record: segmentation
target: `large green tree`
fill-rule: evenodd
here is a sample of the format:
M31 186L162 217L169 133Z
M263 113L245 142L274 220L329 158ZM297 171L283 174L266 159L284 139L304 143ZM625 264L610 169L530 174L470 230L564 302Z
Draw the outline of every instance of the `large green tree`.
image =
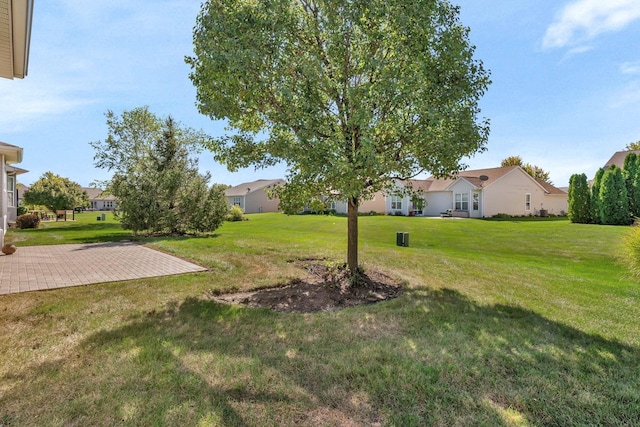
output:
M24 203L30 205L41 205L52 211L71 209L78 207L82 208L91 205L87 195L78 183L49 171L43 174L23 195Z
M607 225L628 225L630 221L629 207L626 187L622 171L619 167L613 165L603 173L599 192L600 192L601 207L600 214L601 223Z
M289 209L300 208L311 199L328 196L348 201L348 236L347 265L354 274L358 267L358 207L362 200L387 187L394 178L409 179L427 170L437 176L445 176L461 168L461 159L485 149L489 129L487 120L480 120L478 103L491 81L481 62L473 58L474 49L469 40L469 29L459 21L459 8L444 0L208 0L203 5L194 29L194 55L185 59L192 69L190 77L197 90L197 105L200 112L214 119L226 119L234 134L210 142L216 158L232 170L252 165L262 167L284 162L288 168L287 185L278 187L278 196Z
M510 156L501 161L501 166L519 166L523 168L528 174L534 178L540 179L548 183L552 184L552 181L550 179L550 173L538 166L523 162L523 159L519 156Z
M162 119L150 112L146 106L116 115L111 111L107 112L108 137L104 140L90 143L96 151L94 159L96 166L114 172L107 186L108 191L119 199L116 213L123 227L137 232L170 233L207 232L215 230L222 222L227 210L227 203L219 186L209 187L210 174L199 174L197 158L192 155L197 153L206 135L177 123L170 117Z
M640 141L636 141L636 142L629 143L625 148L627 150L640 150Z
M568 195L568 216L571 222L576 223L587 223L591 222L590 190L587 181L587 176L584 173L580 174L575 174L570 177Z
M640 156L638 156L634 153L629 153L625 158L622 172L625 180L629 205L629 212L634 217L640 217Z
M591 197L590 201L591 209L591 217L593 222L597 224L601 224L601 219L602 203L600 195L600 189L603 176L605 172L605 168L599 168L595 175L591 188Z

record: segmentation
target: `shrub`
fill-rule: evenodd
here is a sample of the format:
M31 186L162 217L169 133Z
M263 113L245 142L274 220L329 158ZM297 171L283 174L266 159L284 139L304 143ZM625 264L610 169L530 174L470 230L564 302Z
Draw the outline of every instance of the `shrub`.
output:
M17 215L20 216L28 213L28 211L27 207L23 206L18 206L17 209Z
M627 266L633 276L640 279L640 226L635 225L630 228L628 233L623 237L622 248L620 257Z
M587 223L591 222L591 213L590 190L588 186L586 175L584 173L571 175L568 194L568 204L569 218L572 223Z
M492 218L501 219L509 219L513 217L509 214L505 213L498 213L494 215L493 214Z
M245 220L243 211L239 206L235 205L233 205L229 211L229 212L226 217L227 221L241 221Z
M39 227L40 218L35 214L26 214L16 217L16 224L18 228L23 229L33 228L34 229Z
M600 212L601 223L607 225L628 225L630 222L629 205L625 182L622 174L622 170L613 164L603 175L599 192L601 205Z

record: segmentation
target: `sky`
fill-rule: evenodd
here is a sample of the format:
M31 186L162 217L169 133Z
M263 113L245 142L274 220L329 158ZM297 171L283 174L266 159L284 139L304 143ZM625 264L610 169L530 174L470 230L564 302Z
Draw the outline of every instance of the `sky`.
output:
M475 56L491 73L492 84L480 102L481 118L489 118L491 130L486 151L463 161L472 169L498 167L502 159L515 155L550 172L551 181L557 186L567 186L572 173L585 173L590 178L613 154L640 139L640 0L451 0L460 6L461 23L470 28L470 42L476 47ZM105 113L110 110L117 114L145 105L159 117L170 115L183 124L215 137L226 134L225 123L200 115L195 105L195 89L188 77L190 69L183 59L192 54L192 31L201 3L195 0L35 0L28 76L22 80L0 79L0 141L24 148L23 162L17 166L30 171L18 179L28 186L49 170L85 186L111 177L108 171L94 168L92 141L104 141L107 136ZM246 169L233 173L214 161L211 152L200 155L200 169L211 172L213 182L235 185L257 179L285 178L286 166L258 170Z

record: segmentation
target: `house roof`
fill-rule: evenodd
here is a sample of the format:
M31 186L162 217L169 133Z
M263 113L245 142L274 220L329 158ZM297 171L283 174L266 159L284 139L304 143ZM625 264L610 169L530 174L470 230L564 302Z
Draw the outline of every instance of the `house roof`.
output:
M90 200L116 200L115 196L111 195L106 195L103 190L99 188L89 187L82 187L82 190L86 192L89 199Z
M19 163L22 161L23 153L23 149L20 147L2 142L0 140L0 155L4 155L6 163Z
M272 187L277 185L281 185L286 182L282 179L260 179L258 180L241 184L237 186L225 190L225 196L227 197L244 196L252 193L256 191Z
M562 195L566 196L568 192L561 188L553 186L553 185L539 178L535 178L535 179L538 183L538 184L542 186L547 194L554 195Z
M611 165L615 165L622 169L624 165L624 161L629 154L634 153L637 155L640 155L640 150L631 150L627 151L619 151L614 154L604 166L605 169L610 167Z
M11 175L18 175L23 174L28 172L28 170L27 170L13 166L7 165L6 168L7 173Z
M454 176L446 178L440 178L430 177L425 181L429 182L424 191L447 191L451 185L458 181L461 178L478 188L486 187L495 181L518 167L516 166L509 166L505 167L458 171Z
M23 78L27 75L32 22L34 0L0 0L0 77L11 79L16 78Z
M485 188L517 169L520 169L525 175L526 173L520 166L507 166L503 167L481 169L460 171L450 178L439 178L431 177L426 180L429 183L425 185L425 191L447 191L451 185L455 183L459 179L463 179L477 188ZM540 179L530 178L534 181L548 194L566 194L566 192Z

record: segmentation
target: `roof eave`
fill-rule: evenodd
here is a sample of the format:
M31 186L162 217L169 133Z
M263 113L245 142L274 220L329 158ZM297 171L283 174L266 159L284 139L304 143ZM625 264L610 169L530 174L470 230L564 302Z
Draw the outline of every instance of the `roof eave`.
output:
M1 76L9 79L26 77L28 73L28 67L32 25L34 0L9 0L7 5L9 14L9 35L10 39L7 48L10 50L9 55L10 66L2 71Z

